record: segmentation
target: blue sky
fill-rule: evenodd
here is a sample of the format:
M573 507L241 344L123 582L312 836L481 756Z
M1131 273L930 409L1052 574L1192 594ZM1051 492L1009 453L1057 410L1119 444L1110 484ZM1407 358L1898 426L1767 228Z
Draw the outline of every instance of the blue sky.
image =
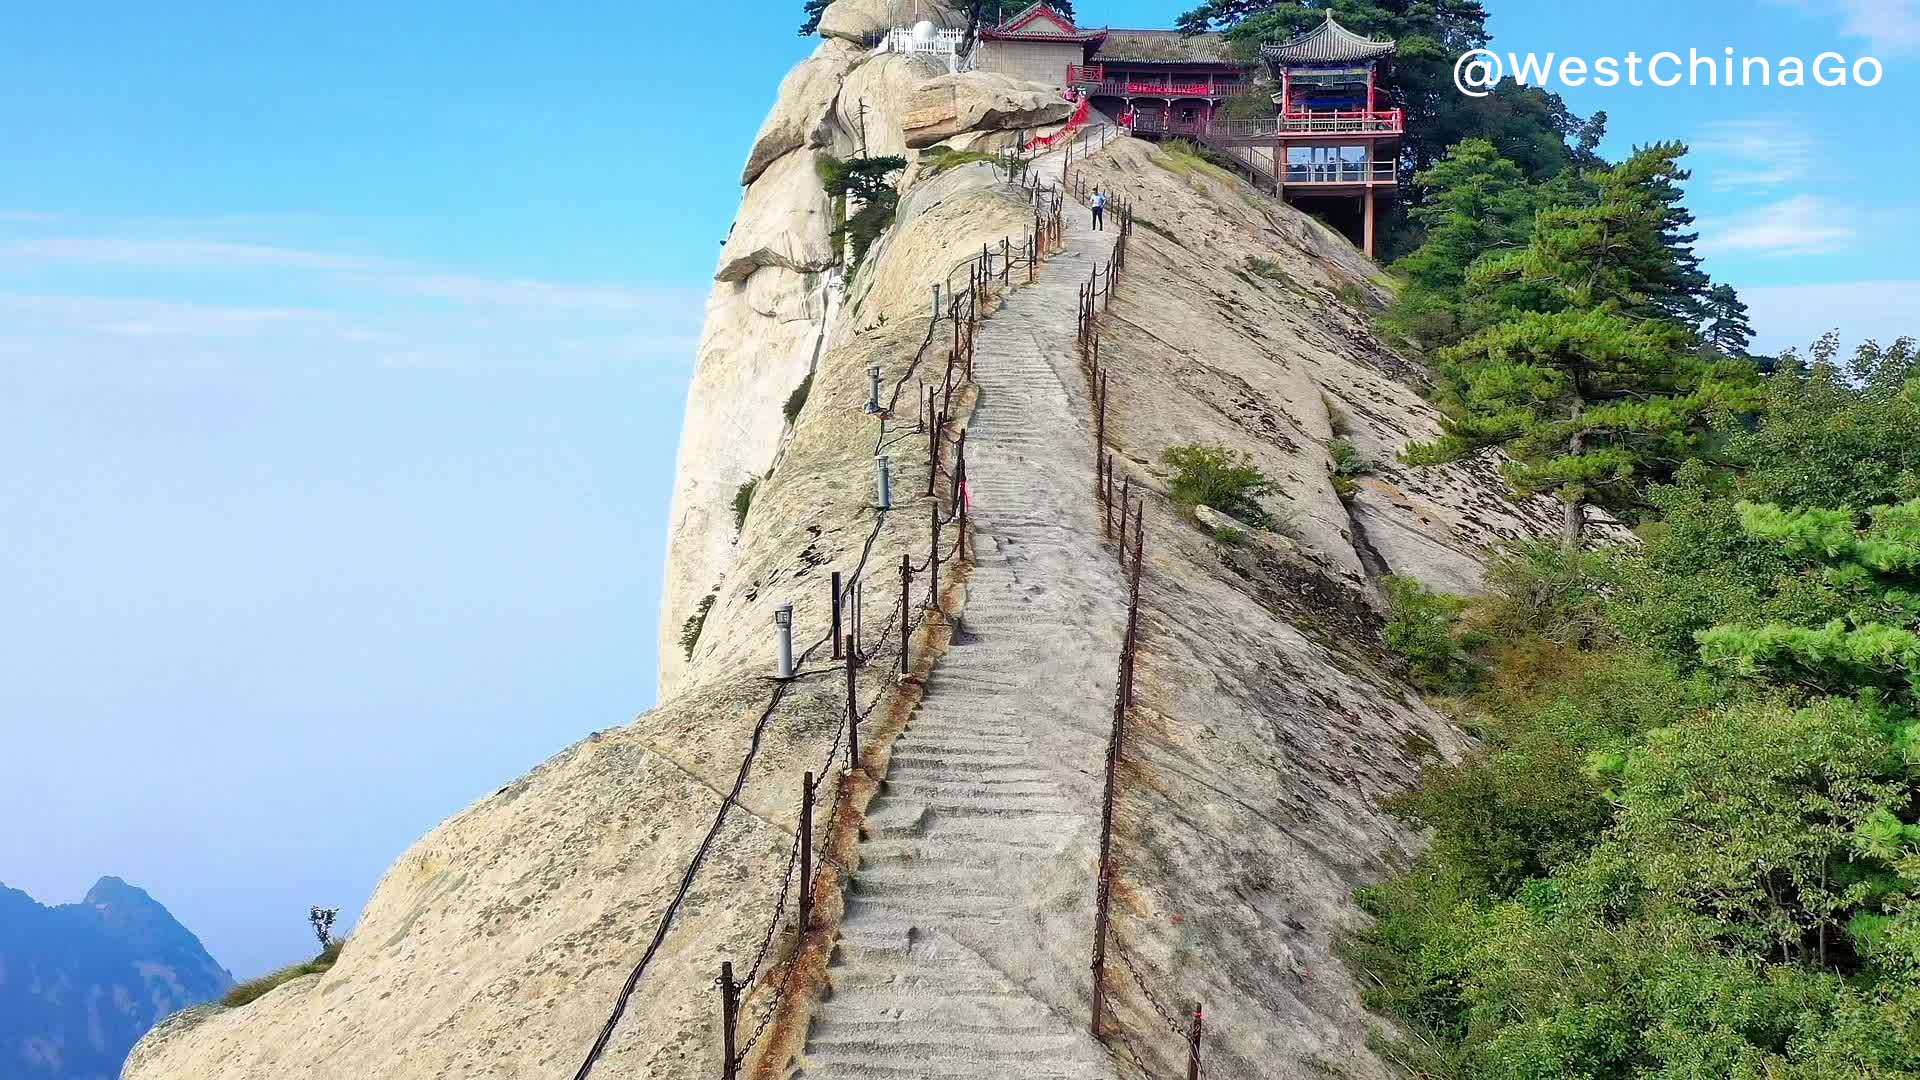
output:
M665 514L684 390L709 273L738 201L737 170L781 75L810 45L793 34L798 3L709 8L656 4L505 5L37 5L12 13L0 47L0 428L0 876L48 903L74 900L99 874L116 873L153 891L243 977L301 956L309 904L360 905L393 857L440 819L587 732L619 723L652 704L654 621ZM1828 324L1887 337L1903 331L1916 286L1913 117L1920 22L1914 1L1569 5L1490 0L1498 48L1614 53L1731 46L1756 54L1875 53L1887 72L1876 89L1567 90L1576 111L1609 110L1614 154L1639 141L1678 136L1697 146L1692 201L1708 234L1709 268L1750 296L1765 346L1804 341ZM1183 4L1082 0L1084 22L1167 26Z

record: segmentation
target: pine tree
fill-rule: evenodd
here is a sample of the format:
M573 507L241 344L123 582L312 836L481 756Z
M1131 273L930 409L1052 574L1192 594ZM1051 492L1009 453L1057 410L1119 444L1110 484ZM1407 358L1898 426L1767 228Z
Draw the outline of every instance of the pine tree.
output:
M1692 326L1667 315L1655 296L1672 297L1688 266L1672 244L1673 203L1668 199L1677 147L1667 144L1647 148L1597 179L1598 198L1590 205L1554 207L1539 213L1526 248L1473 265L1467 287L1510 309L1510 316L1440 354L1441 439L1408 448L1407 459L1418 464L1452 461L1492 446L1506 450L1508 480L1520 494L1552 493L1565 505L1565 540L1576 545L1584 533L1587 505L1600 505L1631 519L1641 506L1640 491L1647 482L1664 478L1701 450L1712 412L1740 407L1751 394L1752 367L1694 355Z
M1424 194L1423 204L1410 214L1425 231L1423 245L1394 263L1393 268L1406 281L1387 321L1429 348L1452 345L1476 328L1468 311L1470 300L1466 288L1468 266L1481 256L1524 246L1530 234L1539 194L1515 164L1500 156L1491 141L1471 138L1455 145L1441 161L1419 174L1415 181Z
M810 35L815 33L827 7L831 4L832 0L803 0L803 21L797 32L802 36Z
M1703 343L1725 357L1744 357L1751 342L1753 329L1748 317L1748 308L1731 286L1721 283L1713 286L1707 294L1703 308L1704 322Z

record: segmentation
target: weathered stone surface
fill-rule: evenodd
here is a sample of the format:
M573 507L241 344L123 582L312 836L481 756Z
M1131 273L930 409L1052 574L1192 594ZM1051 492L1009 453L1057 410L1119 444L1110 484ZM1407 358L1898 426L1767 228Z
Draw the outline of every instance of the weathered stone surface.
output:
M923 20L932 22L937 28L964 27L967 18L948 5L931 0L835 0L822 15L818 31L824 37L839 38L858 43L871 43L876 36L896 27L910 27Z
M967 132L1038 127L1065 119L1073 108L1055 89L990 72L977 71L936 77L919 87L902 121L907 146L917 148L932 145Z
M886 53L865 57L847 73L830 118L836 155L849 158L863 145L870 156L907 156L909 152L900 124L919 88L930 79L945 75L945 67L929 56L912 54Z
M823 271L834 262L834 251L829 239L831 204L817 175L817 152L805 149L791 152L775 161L748 187L741 208L721 254L715 280L723 283L742 282L761 267L776 266L804 273Z
M1384 293L1372 266L1336 235L1228 178L1176 170L1145 145L1123 139L1075 168L1141 208L1128 273L1104 314L1101 357L1109 378L1108 447L1146 509L1138 700L1119 784L1114 938L1164 1002L1205 1001L1210 1016L1207 1070L1212 1077L1390 1076L1370 1050L1358 979L1336 957L1339 934L1362 921L1351 894L1417 848L1418 836L1380 807L1431 759L1458 757L1467 742L1405 686L1380 648L1376 581L1390 571L1464 588L1501 541L1552 532L1553 506L1512 504L1486 464L1419 470L1394 463L1398 448L1434 430L1418 368L1379 344L1355 303ZM825 284L773 259L716 285L689 401L663 603L663 704L628 727L589 738L435 829L388 871L336 967L237 1010L208 1010L150 1033L128 1064L126 1080L408 1080L565 1075L583 1055L735 776L768 699L773 608L791 601L802 647L824 637L830 571L892 566L928 548L923 513L878 517L870 507L875 450L893 452L898 492L923 490L926 459L896 425L887 444L866 412L866 365L877 362L902 417L921 382L938 382L949 326L928 324L931 285L980 249L1026 229L1031 208L978 163L916 182L833 316L817 307ZM604 1076L709 1077L717 1055L711 984L719 961L751 958L784 866L801 769L817 769L844 716L838 679L801 678L766 727L742 796L603 1060ZM1021 394L1045 392L1044 420L980 427L983 500L1031 482L1055 497L1092 499L1091 398L1061 342L1060 314L995 326L977 363L996 367L980 416ZM975 552L1023 555L1001 582L1002 627L1027 603L1111 646L1117 605L1110 573L1049 572L1033 554L1052 525L1086 530L1088 514L1040 513L1010 501L982 514ZM1280 531L1225 544L1166 501L1166 448L1213 441L1250 455L1279 487L1268 503ZM1107 710L1048 711L1027 682L986 673L967 692L1024 721L1074 778L1052 794L1081 802L1102 766ZM1062 931L1003 967L1081 1023L1088 940ZM780 157L754 184L792 183L743 212L743 250L768 248L777 218L817 188L806 147ZM1117 1018L1156 1076L1178 1074L1184 1052L1115 962ZM1111 686L1113 657L1085 647L1051 652L1050 682ZM1349 501L1333 490L1328 445L1340 431L1376 464ZM1084 281L1099 250L1079 237L1042 272ZM1085 844L1058 851L1035 843L1049 878L1088 873ZM714 597L690 664L673 642L694 601ZM736 542L728 502L741 479L766 474ZM778 409L809 369L813 391L790 431ZM983 921L973 951L1005 960L1013 946ZM888 680L881 663L862 674L864 700ZM885 609L891 580L883 573L867 610ZM1084 534L1059 548L1091 567Z
M734 391L772 400L772 422L739 429L717 413L687 438L738 439L770 430L775 444L758 459L773 472L761 485L678 693L630 725L590 737L437 827L402 856L380 882L335 969L282 987L244 1008L202 1010L188 1023L163 1024L138 1047L127 1067L127 1080L422 1080L563 1076L579 1065L735 776L770 692L772 612L781 602L792 602L802 647L821 639L829 622L828 574L867 563L876 569L871 605L882 610L901 555L926 552L928 527L921 513L890 514L876 526L870 487L879 424L863 411L869 363L881 363L887 384L938 378L944 352L930 348L917 377L907 371L929 334L924 311L889 308L882 297L915 294L932 272L905 248L893 254L876 249L862 273L912 284L879 288L860 328L848 328L819 360L811 396L789 438L780 439L779 404L792 388L791 373L743 367L754 350L729 345L729 384L701 390L705 409ZM663 951L636 992L595 1076L695 1080L715 1072L713 980L723 959L745 967L758 945L790 848L802 770L817 770L844 724L844 682L818 678L795 682L767 727L740 803L719 835ZM958 176L946 177L945 199L906 201L902 226L973 248L1025 216L1021 201ZM920 491L927 483L925 459L900 447L894 464L900 492ZM775 270L763 270L746 284L718 286L713 308L742 326L749 317L730 308ZM884 657L860 674L860 697L869 702L893 681ZM822 663L823 645L804 664Z
M823 145L820 127L832 107L848 69L863 52L853 43L835 39L823 40L812 56L795 66L781 82L772 111L766 117L750 151L741 179L742 186L752 184L777 158L807 145Z

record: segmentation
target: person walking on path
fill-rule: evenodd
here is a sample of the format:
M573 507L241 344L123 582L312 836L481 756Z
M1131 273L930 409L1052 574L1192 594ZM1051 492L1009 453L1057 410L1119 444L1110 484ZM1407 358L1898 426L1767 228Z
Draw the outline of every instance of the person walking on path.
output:
M1097 187L1092 196L1090 205L1092 213L1093 229L1097 231L1104 230L1104 212L1106 204L1106 196Z

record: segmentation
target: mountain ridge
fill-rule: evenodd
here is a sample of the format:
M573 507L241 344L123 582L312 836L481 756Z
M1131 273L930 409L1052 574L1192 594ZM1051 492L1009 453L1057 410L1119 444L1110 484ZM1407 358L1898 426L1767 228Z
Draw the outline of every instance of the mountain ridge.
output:
M159 1020L183 1008L217 997L233 984L232 975L214 961L198 938L146 891L112 874L99 878L78 903L44 905L24 891L0 883L0 1074L25 1080L91 1080L119 1075L121 1063L136 1041Z

